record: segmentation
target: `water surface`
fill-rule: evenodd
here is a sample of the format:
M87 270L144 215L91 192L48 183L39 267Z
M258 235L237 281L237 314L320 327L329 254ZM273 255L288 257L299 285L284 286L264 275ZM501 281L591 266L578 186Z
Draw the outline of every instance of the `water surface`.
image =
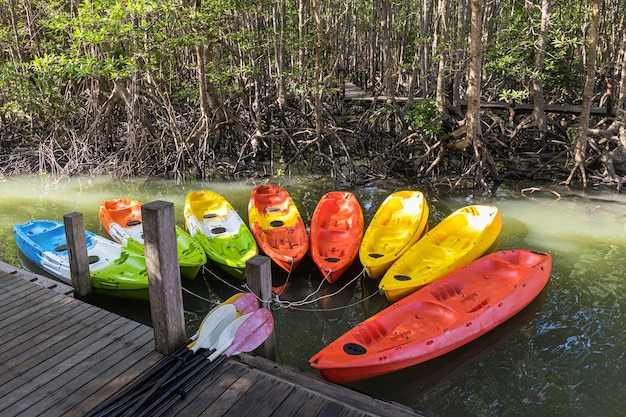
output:
M584 194L556 186L545 186L542 190L522 193L522 185L501 186L495 197L481 197L468 192L451 195L427 195L430 211L430 227L458 208L470 204L494 204L500 209L504 221L498 249L531 249L549 252L553 258L553 271L547 287L529 307L510 321L476 341L441 358L395 373L347 385L353 388L384 399L396 401L435 416L621 416L626 405L626 373L625 369L626 323L623 299L626 289L626 197L606 191ZM249 194L256 182L189 182L178 184L171 181L138 179L121 181L107 178L80 178L56 181L48 178L26 177L2 179L0 185L0 260L16 265L21 265L12 235L13 224L35 219L62 219L63 215L72 212L83 212L86 229L106 235L97 217L100 201L121 197L131 198L145 202L163 200L174 203L177 224L184 226L182 212L185 195L191 191L210 189L224 195L246 220ZM385 297L377 293L377 282L361 277L361 265L355 265L334 285L327 284L310 260L305 260L289 278L274 267L275 283L283 284L275 310L278 361L309 371L308 359L336 337L387 305ZM184 297L188 330L193 334L199 321L213 304L240 288L241 283L230 279L216 270L207 269L192 282L184 282ZM326 192L343 188L324 178L276 178L276 182L291 192L307 224L320 197ZM400 183L379 183L365 187L347 188L359 198L367 224L384 198L396 189L417 187ZM96 304L149 324L149 309L145 303L99 298Z

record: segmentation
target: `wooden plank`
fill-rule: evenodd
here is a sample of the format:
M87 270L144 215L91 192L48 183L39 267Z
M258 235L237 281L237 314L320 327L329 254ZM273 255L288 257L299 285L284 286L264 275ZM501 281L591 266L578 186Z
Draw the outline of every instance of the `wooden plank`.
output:
M223 415L226 417L239 417L244 416L253 411L257 416L262 415L267 415L261 409L260 405L265 397L269 397L280 402L289 393L284 388L285 384L277 383L271 378L262 374L255 370L251 370L248 376L253 383L249 384L244 391L240 391L239 395L235 402ZM265 407L269 406L272 403L265 403Z
M217 378L213 378L213 373L199 386L193 391L193 395L186 398L181 409L177 406L172 409L172 415L179 417L195 417L200 416L215 417L221 415L212 408L213 403L233 385L244 373L245 369L241 367L236 367L230 360L221 364L214 372L219 372Z
M359 393L343 386L330 383L317 376L310 372L300 371L286 365L279 365L260 357L255 357L247 355L240 355L239 360L247 365L268 373L279 379L301 386L304 388L317 393L321 397L326 398L331 402L340 402L360 410L369 410L372 414L379 415L388 415L391 413L396 416L425 416L418 411L394 402L380 400L364 394Z
M320 411L317 415L317 417L334 417L341 416L343 412L347 409L345 405L337 402L328 402Z
M97 358L100 348L94 341L102 337L123 337L128 334L130 330L137 327L136 323L128 322L120 318L112 321L86 337L78 339L74 339L66 345L64 350L47 360L46 363L55 362L55 366L43 370L33 368L15 378L23 382L18 386L14 387L11 393L4 396L2 405L0 409L5 413L11 415L23 412L30 404L34 404L41 400L42 396L49 395L72 378L77 378L77 372L83 369L84 364ZM22 378L28 374L29 379L24 382Z
M142 373L164 356L153 351L152 329L148 327L55 292L34 282L32 275L0 263L0 294L5 302L0 301L0 313L6 320L0 328L0 336L4 342L0 346L0 407L2 416L22 412L26 415L67 416L83 416L96 405Z
M48 330L40 331L32 337L33 342L28 350L21 352L10 359L10 369L2 373L0 377L0 384L10 380L11 387L17 387L19 382L28 383L29 379L40 376L46 371L56 365L59 359L59 353L73 351L74 343L89 337L101 327L109 323L105 320L107 316L106 312L96 312L88 316L85 320L67 320L62 325L54 327ZM0 385L0 396L3 391L10 388Z
M46 277L21 269L9 264L0 261L0 273L3 273L7 275L11 275L20 279L21 280L25 280L43 287L54 290L56 292L69 296L73 296L74 291L72 287L66 284L50 278Z
M81 351L93 341L92 337L97 337L98 333L122 325L123 319L105 320L106 315L100 315L94 318L92 323L84 322L84 326L79 325L69 329L65 332L52 335L50 343L42 343L36 346L36 354L32 356L30 350L16 357L11 361L9 369L3 372L2 379L8 381L0 387L0 396L4 397L0 410L7 406L12 398L18 399L44 384L64 371L72 362L74 358L80 357ZM78 332L73 329L79 327Z
M127 353L148 342L152 341L152 331L140 325L125 334L117 334L113 333L102 338L92 345L91 349L85 349L80 353L85 355L84 359L69 367L66 371L42 387L43 394L37 395L30 394L27 399L31 406L22 410L26 413L32 415L42 415L51 416L55 415L64 416L79 402L77 394L82 387L95 379L99 379L102 374L107 371L110 363L115 363L123 359ZM114 343L106 343L113 340ZM72 393L68 396L67 392Z
M29 348L33 342L32 337L35 332L44 332L55 326L62 325L71 326L71 321L67 320L76 315L82 314L86 307L83 303L71 303L66 307L59 311L58 306L51 304L45 306L31 315L21 320L17 320L13 324L2 329L0 335L4 341L0 346L0 357L4 360L11 357L11 351L14 350L14 356L21 350Z
M7 310L10 303L19 303L21 297L29 295L33 296L37 295L46 294L45 289L41 287L29 288L26 281L20 280L16 280L8 285L6 291L3 291L0 297L0 302L2 302L2 309ZM10 279L14 277L9 276Z
M291 394L273 411L275 412L267 415L274 417L292 416L305 417L315 417L327 403L327 399L320 398L310 391L293 387ZM253 413L249 417L256 417Z
M129 355L125 355L121 360L108 367L106 371L98 378L94 379L76 391L75 396L80 402L65 412L64 416L69 417L80 417L84 416L100 404L104 403L110 397L138 378L165 357L161 354L153 350L153 345L152 332L151 334L149 345L143 346Z

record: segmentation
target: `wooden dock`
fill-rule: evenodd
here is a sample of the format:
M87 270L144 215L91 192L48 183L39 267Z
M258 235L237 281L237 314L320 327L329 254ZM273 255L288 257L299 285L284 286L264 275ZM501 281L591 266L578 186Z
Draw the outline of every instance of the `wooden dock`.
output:
M154 351L153 333L151 328L73 298L71 288L4 263L0 262L0 416L83 416L158 362L164 356ZM250 355L241 355L225 361L186 397L167 412L165 416L252 416L256 417L275 416L425 416L400 404L380 400L328 382L312 374Z

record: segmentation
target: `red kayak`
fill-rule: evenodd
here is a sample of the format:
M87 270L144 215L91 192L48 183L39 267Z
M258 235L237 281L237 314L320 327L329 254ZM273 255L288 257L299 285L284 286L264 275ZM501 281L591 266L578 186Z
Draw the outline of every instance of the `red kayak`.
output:
M548 282L552 264L551 256L547 253L524 250L509 250L496 252L481 258L423 287L361 323L337 339L310 359L310 366L319 370L324 378L335 383L344 383L368 378L388 373L421 363L440 356L472 341L514 316L535 299Z
M277 264L287 272L293 271L306 255L309 247L309 239L306 227L294 202L287 191L278 185L273 184L255 186L250 196L248 209L249 221L249 227L261 250Z
M364 232L364 220L362 210L356 197L350 192L333 191L326 194L320 199L312 216L310 230L310 256L328 281L332 283L336 281L354 261L359 253L359 249Z

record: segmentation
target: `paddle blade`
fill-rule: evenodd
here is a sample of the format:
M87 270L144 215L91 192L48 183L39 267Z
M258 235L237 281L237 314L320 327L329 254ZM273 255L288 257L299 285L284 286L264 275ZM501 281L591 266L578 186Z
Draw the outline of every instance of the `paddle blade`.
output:
M224 330L233 322L237 319L237 310L234 304L222 304L217 308L213 309L206 317L198 331L198 337L190 348L194 352L201 348L206 349L210 349L214 348Z
M252 293L248 292L240 296L232 302L241 314L245 314L253 312L259 309L259 302L256 296Z
M232 346L239 328L247 321L253 313L250 313L242 315L228 325L221 333L219 337L219 341L215 347L215 351L209 356L208 360L212 361L214 360Z
M269 336L272 332L274 327L274 320L272 314L268 309L262 308L252 313L238 329L235 335L232 345L224 352L227 357L243 352L249 352L260 346Z

